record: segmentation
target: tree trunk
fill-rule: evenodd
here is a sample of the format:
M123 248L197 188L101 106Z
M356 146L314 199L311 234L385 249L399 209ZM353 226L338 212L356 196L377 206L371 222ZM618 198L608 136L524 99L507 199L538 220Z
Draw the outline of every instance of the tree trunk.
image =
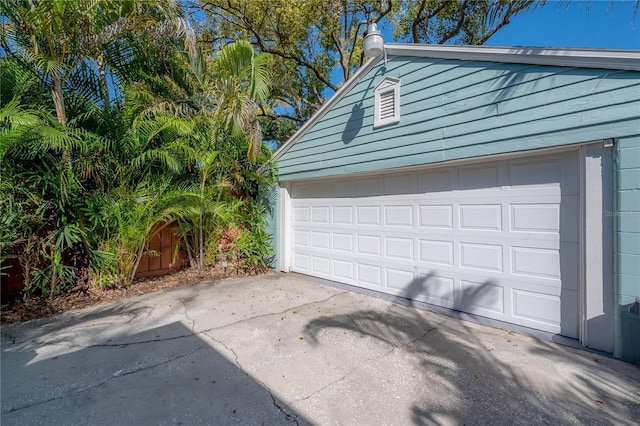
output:
M57 260L56 255L54 250L53 248L51 252L52 264L53 268L51 276L50 295L49 294L51 304L53 301L56 285L59 262Z
M101 95L103 99L105 109L110 109L110 99L107 81L106 71L105 67L105 63L100 58L98 61L99 72L100 74L99 80L99 84Z
M149 237L145 237L144 241L136 255L133 266L127 277L127 282L126 280L125 286L129 286L134 281L137 270L144 253L145 247L147 247L149 241Z
M66 126L67 122L66 113L64 103L64 96L62 88L62 83L59 75L52 75L53 79L54 85L51 90L53 102L56 110L56 114L58 121L61 125Z

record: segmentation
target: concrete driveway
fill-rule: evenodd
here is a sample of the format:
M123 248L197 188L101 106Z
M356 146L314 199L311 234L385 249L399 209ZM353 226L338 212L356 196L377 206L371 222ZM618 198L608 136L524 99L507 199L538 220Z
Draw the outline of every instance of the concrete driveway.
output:
M301 424L388 425L429 424L587 424L636 425L640 416L640 367L528 337L463 321L316 284L282 273L173 289L112 304L2 328L1 425L52 425L75 424L152 425L231 424L254 425Z

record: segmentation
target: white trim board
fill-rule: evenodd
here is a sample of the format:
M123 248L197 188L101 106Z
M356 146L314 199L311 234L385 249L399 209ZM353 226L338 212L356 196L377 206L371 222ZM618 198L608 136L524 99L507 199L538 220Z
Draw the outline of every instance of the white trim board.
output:
M481 46L399 44L389 43L385 45L386 55L409 56L444 59L452 59L482 61L514 63L521 63L560 66L569 66L585 68L614 69L640 71L640 50L586 49L570 49L527 47L503 47Z

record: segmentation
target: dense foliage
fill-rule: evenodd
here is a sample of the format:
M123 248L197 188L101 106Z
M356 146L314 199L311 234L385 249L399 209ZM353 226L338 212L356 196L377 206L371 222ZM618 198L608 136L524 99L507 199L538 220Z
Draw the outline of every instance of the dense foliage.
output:
M268 97L270 85L269 55L255 53L250 43L239 41L227 45L218 52L204 51L196 45L194 32L173 1L52 0L48 1L2 0L1 7L3 15L0 66L0 212L0 260L18 256L28 291L52 296L83 278L106 286L131 284L142 255L149 254L148 243L164 226L174 227L193 267L204 268L221 258L234 261L251 272L267 268L272 254L265 228L266 206L259 196L274 182L273 170L257 173L272 155L263 144L255 105Z

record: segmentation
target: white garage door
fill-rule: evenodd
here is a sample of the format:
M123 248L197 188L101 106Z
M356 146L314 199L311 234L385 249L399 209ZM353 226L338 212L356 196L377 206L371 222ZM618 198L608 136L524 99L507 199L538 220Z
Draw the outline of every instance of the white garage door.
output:
M294 184L291 191L293 215L291 266L293 271L546 331L573 337L578 335L578 168L577 153L567 153L419 170Z

